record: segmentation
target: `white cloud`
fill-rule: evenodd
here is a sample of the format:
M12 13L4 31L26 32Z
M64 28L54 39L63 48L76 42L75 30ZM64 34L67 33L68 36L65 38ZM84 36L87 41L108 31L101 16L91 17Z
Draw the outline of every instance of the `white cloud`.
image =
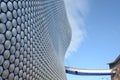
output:
M72 38L71 43L69 47L65 56L66 58L72 54L73 53L77 51L80 46L82 41L83 41L85 34L85 29L84 28L85 24L84 20L89 11L89 5L87 0L64 0L65 2L67 13L68 18L72 31Z

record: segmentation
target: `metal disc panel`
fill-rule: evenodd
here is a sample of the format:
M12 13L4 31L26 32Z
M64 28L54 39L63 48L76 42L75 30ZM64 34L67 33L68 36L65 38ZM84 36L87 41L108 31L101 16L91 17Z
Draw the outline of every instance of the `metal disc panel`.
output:
M69 25L66 18L63 0L0 0L0 80L66 80L65 72L63 59L64 59L65 52L69 44L71 35L67 33L70 31Z

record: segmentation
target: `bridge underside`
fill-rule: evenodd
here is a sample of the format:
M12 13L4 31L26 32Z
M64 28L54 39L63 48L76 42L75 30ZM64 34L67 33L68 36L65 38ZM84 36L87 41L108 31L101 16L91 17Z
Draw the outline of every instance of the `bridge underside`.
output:
M76 75L81 75L94 76L107 75L112 75L116 73L111 70L113 69L107 70L86 70L73 68L69 67L65 67L66 71L66 73Z

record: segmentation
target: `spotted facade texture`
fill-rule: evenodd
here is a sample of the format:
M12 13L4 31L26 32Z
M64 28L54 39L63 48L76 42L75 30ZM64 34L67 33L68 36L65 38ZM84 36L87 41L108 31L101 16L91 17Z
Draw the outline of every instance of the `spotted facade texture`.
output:
M64 6L64 2L61 0L0 0L0 80L66 80L66 77L64 67L64 56L71 39L71 32L67 19Z

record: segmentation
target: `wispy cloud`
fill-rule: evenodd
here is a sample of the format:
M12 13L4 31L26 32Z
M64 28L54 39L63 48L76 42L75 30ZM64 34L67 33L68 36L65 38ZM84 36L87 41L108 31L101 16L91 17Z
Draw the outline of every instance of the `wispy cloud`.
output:
M84 27L85 25L85 21L84 20L89 11L89 7L88 0L64 0L65 2L67 13L68 18L72 31L72 38L71 43L68 49L65 57L67 58L69 56L73 53L77 51L80 46L82 41L83 41L85 35L85 31Z

